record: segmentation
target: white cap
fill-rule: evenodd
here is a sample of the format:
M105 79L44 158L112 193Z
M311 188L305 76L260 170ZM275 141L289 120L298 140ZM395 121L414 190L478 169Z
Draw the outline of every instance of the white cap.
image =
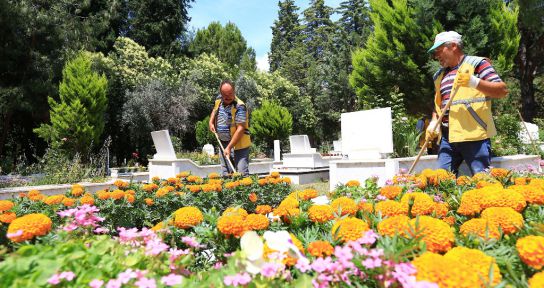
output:
M431 53L437 48L445 43L450 42L456 43L458 44L462 42L462 35L454 31L448 31L446 32L442 32L436 35L433 46L426 52Z

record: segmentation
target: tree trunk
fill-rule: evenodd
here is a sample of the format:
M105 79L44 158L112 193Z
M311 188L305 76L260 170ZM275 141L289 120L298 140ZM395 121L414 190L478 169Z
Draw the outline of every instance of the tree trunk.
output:
M544 34L537 33L526 28L519 28L521 36L518 53L516 60L519 71L518 78L520 81L522 112L523 119L528 122L532 122L537 113L537 104L535 100L535 95L534 79L540 65L544 62L542 58L544 54Z

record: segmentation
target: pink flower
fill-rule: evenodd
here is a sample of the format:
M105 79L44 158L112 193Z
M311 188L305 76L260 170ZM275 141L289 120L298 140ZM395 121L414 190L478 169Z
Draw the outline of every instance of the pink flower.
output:
M104 281L97 279L93 279L95 280L92 280L89 284L90 287L93 288L101 288L104 283Z
M213 268L217 270L218 269L222 268L223 267L223 263L221 262L216 262L213 267Z
M49 278L47 282L52 285L56 285L60 283L61 280L60 275L61 274L55 274L53 275Z
M74 279L75 278L75 274L74 273L70 271L65 271L67 272L61 272L59 276L62 279L67 279L65 280L70 281Z
M362 243L360 244L370 245L374 244L379 237L379 235L372 230L369 230L365 232L364 236L358 239L357 242Z
M137 287L142 288L156 288L156 282L153 278L149 278L143 277L134 283Z
M182 242L188 246L191 247L196 248L200 248L203 246L199 244L195 238L187 236L183 236L182 238Z
M307 258L298 258L295 267L300 271L303 273L304 273L310 270L311 269L310 262Z
M317 259L311 264L311 268L315 271L319 273L321 273L327 270L327 268L331 265L331 261L332 262L330 257L325 258L321 258L321 257Z
M370 257L362 261L363 266L369 269L371 269L379 267L382 265L382 260L379 258L372 258Z
M267 263L263 265L261 269L261 273L263 276L271 278L275 276L277 273L283 266L279 264L275 263Z
M121 287L123 283L119 280L115 279L110 279L106 285L106 288L119 288Z
M238 274L226 276L224 278L224 284L228 286L234 286L236 287L241 285L245 285L251 282L251 276L247 273L241 273L243 274Z
M7 233L6 236L8 238L13 238L18 237L22 235L23 235L23 230L17 230L16 232L12 233Z
M375 199L378 201L383 201L387 200L387 197L386 197L382 195L377 195Z
M131 269L127 269L126 271L119 273L117 279L123 284L127 284L131 280L138 277L137 276L136 273Z
M109 229L101 227L96 228L94 231L96 234L101 234L105 233L104 234L109 232Z
M161 278L161 283L167 286L172 286L177 285L182 283L183 277L172 273L168 275Z

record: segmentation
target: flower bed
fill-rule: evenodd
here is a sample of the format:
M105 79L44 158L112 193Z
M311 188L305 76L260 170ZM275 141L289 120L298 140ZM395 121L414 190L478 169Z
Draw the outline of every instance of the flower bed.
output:
M492 169L489 173L457 178L443 170L425 170L419 175L397 175L380 188L372 178L362 184L357 181L350 181L326 195L319 195L316 190L291 191L290 180L274 174L262 179L244 178L222 179L214 172L204 179L185 171L170 179L155 179L151 184L133 185L120 180L115 183L118 189L90 194L77 184L63 195L44 196L38 191L29 191L12 200L0 200L0 242L7 250L0 263L1 282L10 287L212 287L235 286L266 287L274 286L315 287L344 286L391 287L489 287L510 285L516 287L542 287L544 280L544 180L538 175L523 175L503 169Z

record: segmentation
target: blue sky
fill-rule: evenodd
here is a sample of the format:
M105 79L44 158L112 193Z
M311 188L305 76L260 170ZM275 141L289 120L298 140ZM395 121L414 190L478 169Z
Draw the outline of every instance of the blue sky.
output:
M272 35L271 27L278 16L278 0L195 0L188 12L191 19L188 26L197 29L206 28L211 21L218 21L224 25L230 21L236 24L241 31L243 36L246 40L248 45L254 48L256 52L257 62L259 69L268 70L267 53L269 52ZM309 6L310 0L296 0L295 3L299 8L299 14ZM326 5L333 7L338 7L341 0L325 0Z

